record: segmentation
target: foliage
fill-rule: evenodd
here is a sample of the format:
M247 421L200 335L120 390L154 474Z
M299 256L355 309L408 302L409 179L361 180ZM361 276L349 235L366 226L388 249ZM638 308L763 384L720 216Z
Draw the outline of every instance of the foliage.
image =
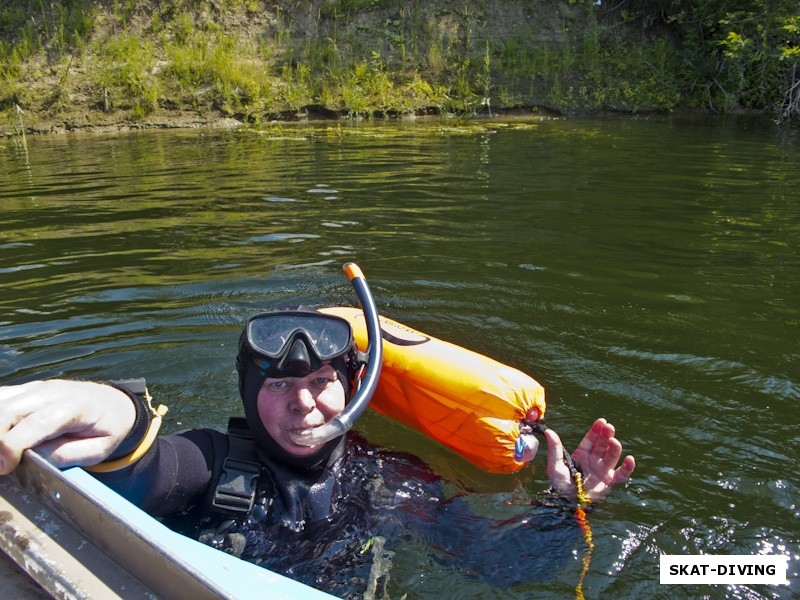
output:
M57 88L49 94L50 102L62 95L68 83L67 76L75 56L80 56L86 41L93 31L95 9L89 0L69 0L61 2L46 2L42 0L7 0L0 8L0 107L10 107L30 104L32 94L24 83L25 76L34 58L38 57L51 67L60 72Z
M81 94L90 96L93 108L141 118L163 109L192 109L232 115L258 125L266 119L320 108L358 118L429 111L466 116L512 107L545 107L560 111L589 110L648 111L698 105L720 112L740 109L777 110L784 119L797 119L800 112L800 11L795 0L621 0L613 4L586 0L565 0L563 30L537 43L536 15L531 3L513 3L527 11L531 24L517 23L501 36L493 32L490 10L502 10L483 1L433 4L395 0L315 0L305 11L289 0L160 0L151 3L128 0L6 0L0 8L0 110L21 106L27 113L67 111L70 99ZM88 81L74 76L88 73Z
M113 99L119 108L132 108L136 117L141 117L154 111L157 107L157 100L160 95L161 85L159 80L153 73L157 60L156 50L151 42L126 33L122 33L100 43L95 49L96 63L94 69L94 81L98 89L111 90Z
M725 94L728 104L737 104L752 108L779 105L786 90L786 80L787 68L796 69L800 37L795 23L800 17L758 15L740 12L727 14L721 23L728 30L726 35L719 43L722 51L721 62L721 88Z
M687 54L693 65L693 89L700 90L702 102L714 110L731 110L739 107L778 110L783 118L798 118L798 61L800 57L800 6L793 0L679 0L672 3L669 20L680 25Z

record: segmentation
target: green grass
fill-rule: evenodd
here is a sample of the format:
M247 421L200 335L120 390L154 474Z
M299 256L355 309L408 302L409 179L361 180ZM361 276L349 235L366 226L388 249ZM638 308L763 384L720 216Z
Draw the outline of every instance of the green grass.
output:
M562 43L535 43L534 25L520 25L514 34L501 38L486 37L489 21L480 2L430 7L393 0L330 0L320 5L315 22L298 18L296 4L255 0L164 0L158 2L70 0L7 0L0 9L0 109L10 115L17 104L31 114L59 115L76 109L71 98L89 97L79 110L101 110L142 119L161 110L196 110L234 116L258 126L269 119L320 107L352 117L398 115L424 111L464 117L504 108L542 106L562 111L607 109L625 111L668 110L691 102L701 61L661 36L628 41L594 20L592 3L580 3L586 22L561 33ZM729 96L715 102L733 107L744 94L719 80ZM731 72L754 61L741 54L722 63ZM785 65L795 58L797 43L784 49ZM749 102L766 104L766 94ZM298 28L310 26L316 35Z

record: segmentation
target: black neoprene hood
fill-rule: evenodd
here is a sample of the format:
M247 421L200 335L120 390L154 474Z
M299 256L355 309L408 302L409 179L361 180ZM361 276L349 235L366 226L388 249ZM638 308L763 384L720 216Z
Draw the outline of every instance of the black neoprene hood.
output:
M286 451L268 434L259 414L257 405L259 392L267 377L303 377L327 364L316 359L314 350L302 335L295 337L287 353L276 363L261 356L249 346L246 328L240 337L236 364L239 377L239 387L248 426L260 451L275 459L279 460L299 469L308 470L323 465L342 439L337 438L325 444L313 454L305 456L297 456ZM350 402L352 381L357 369L355 354L355 344L351 350L329 362L334 368L344 388L346 402Z

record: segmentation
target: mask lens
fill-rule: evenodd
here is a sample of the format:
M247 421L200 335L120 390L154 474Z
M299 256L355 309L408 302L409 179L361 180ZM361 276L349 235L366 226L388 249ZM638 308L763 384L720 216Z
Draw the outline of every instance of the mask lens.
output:
M274 359L282 355L288 342L299 332L303 332L312 345L320 360L329 360L338 356L350 348L352 340L351 328L347 322L333 316L311 313L291 313L287 312L262 315L253 318L248 325L247 330L248 341L252 349L265 356Z

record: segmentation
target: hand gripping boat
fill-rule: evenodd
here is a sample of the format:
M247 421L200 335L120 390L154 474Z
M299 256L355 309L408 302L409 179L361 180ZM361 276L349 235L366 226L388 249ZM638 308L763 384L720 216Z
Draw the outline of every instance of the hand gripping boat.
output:
M382 369L370 406L380 413L402 423L447 446L475 465L492 473L511 473L519 470L532 459L538 447L537 439L520 431L522 418L534 421L544 417L545 407L544 388L529 376L516 369L461 347L432 337L387 318L379 317L384 350ZM320 311L346 318L352 326L357 344L362 351L367 346L367 328L362 311L346 307L320 308Z

